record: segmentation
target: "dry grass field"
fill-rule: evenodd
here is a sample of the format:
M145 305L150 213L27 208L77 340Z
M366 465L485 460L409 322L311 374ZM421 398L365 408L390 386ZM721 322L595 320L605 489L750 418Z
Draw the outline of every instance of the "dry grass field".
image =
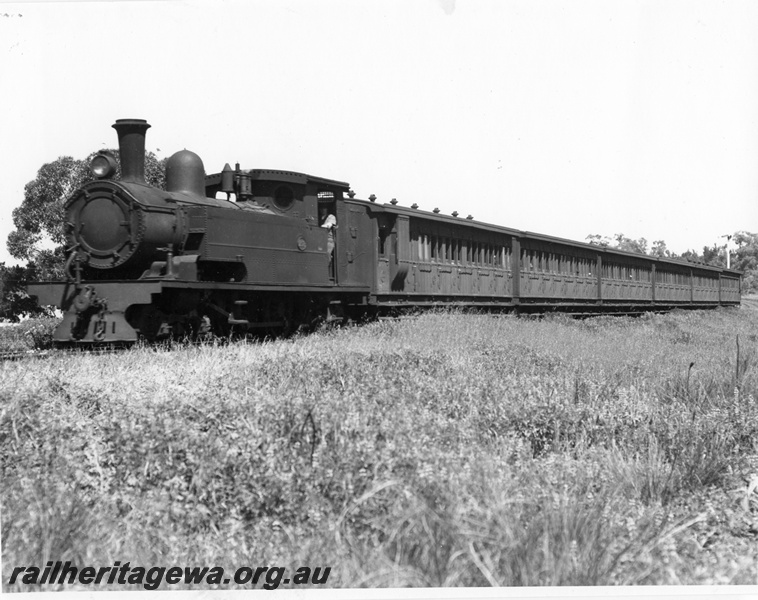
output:
M540 319L440 313L263 343L143 348L108 355L57 355L0 363L0 428L3 573L4 590L30 591L29 586L7 584L13 567L67 559L78 565L219 565L231 569L246 565L332 566L328 586L480 586L758 583L758 311L753 308L575 321L561 316ZM24 347L31 334L3 332L6 347ZM27 324L24 331L38 331L46 325ZM96 589L128 589L102 584Z

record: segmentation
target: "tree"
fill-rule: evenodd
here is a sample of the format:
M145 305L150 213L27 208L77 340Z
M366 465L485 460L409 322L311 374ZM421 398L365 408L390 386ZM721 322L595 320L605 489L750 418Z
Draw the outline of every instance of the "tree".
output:
M647 254L647 240L644 238L639 238L638 240L634 240L623 235L620 233L615 235L614 238L616 241L616 248L620 250L642 254Z
M44 165L40 168L35 179L26 184L23 203L13 210L12 217L16 229L8 235L7 248L13 258L29 261L40 279L57 279L63 276L65 256L64 204L74 191L93 178L89 170L89 163L96 153L92 152L84 161L65 156ZM145 163L145 179L148 184L165 189L165 159L160 160L151 152L146 152ZM120 164L117 150L108 150L115 156L118 167L116 178L120 177Z
M668 250L666 242L663 240L658 240L654 241L650 250L649 254L660 258L671 257L674 255Z
M690 262L697 263L703 263L704 261L703 257L694 250L688 249L678 257Z
M725 249L715 244L712 247L704 246L703 248L702 259L705 264L725 268L726 266L726 262L723 250Z
M26 292L26 286L28 282L36 279L36 274L33 266L22 267L18 265L14 266L6 266L5 263L0 263L0 320L18 321L21 314L36 315L47 315L48 311L38 305Z
M758 293L758 233L750 233L746 231L737 231L732 238L737 247L731 267L743 273L743 293Z
M609 247L611 243L611 239L606 236L602 236L598 234L591 234L586 237L587 242L592 245L597 245L603 247Z
M597 234L588 235L586 239L590 244L631 252L643 254L647 254L647 241L644 237L636 240L627 237L622 233L617 233L611 238Z

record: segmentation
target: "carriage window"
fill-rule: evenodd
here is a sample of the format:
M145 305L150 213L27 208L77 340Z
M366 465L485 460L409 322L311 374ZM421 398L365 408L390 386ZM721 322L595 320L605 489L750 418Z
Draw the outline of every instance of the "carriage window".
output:
M389 231L387 228L379 228L379 256L386 256L386 241Z

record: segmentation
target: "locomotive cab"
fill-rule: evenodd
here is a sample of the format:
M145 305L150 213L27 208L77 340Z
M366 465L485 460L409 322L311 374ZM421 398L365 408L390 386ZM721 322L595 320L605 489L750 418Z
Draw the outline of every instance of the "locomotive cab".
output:
M339 227L324 227L324 211L338 222L344 211L342 204L349 187L347 183L294 172L262 169L241 170L238 163L233 171L227 163L222 172L206 177L205 192L207 196L229 200L245 211L267 212L286 219L293 219L296 228L306 227L309 236L298 235L296 246L299 252L308 252L310 248L327 256L326 271L329 282L335 284L340 281L340 262L332 258L339 255L341 245ZM264 247L276 243L271 237L273 232L261 231Z
M343 199L349 188L349 184L339 181L316 177L301 173L285 171L257 169L241 170L238 163L233 172L227 163L221 173L210 175L205 178L205 196L233 201L240 208L251 210L267 210L279 215L304 220L310 223L318 223L319 206L329 205L330 211L336 214L336 204Z

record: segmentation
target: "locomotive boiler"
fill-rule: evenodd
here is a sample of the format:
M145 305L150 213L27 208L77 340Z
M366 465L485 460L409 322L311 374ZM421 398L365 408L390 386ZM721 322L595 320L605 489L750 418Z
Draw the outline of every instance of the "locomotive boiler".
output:
M131 343L142 337L150 341L168 336L226 335L233 331L283 332L324 319L337 320L413 308L448 306L521 311L628 312L737 305L740 299L740 273L726 269L625 252L450 216L396 204L357 199L347 183L288 171L232 168L227 164L219 173L206 176L201 157L187 149L177 152L166 161L166 190L146 185L144 174L146 120L122 119L113 125L118 135L122 178L116 181L116 159L104 151L95 156L90 167L95 179L74 192L65 205L68 251L65 281L33 283L28 290L41 304L58 306L65 315L53 337L58 344Z

